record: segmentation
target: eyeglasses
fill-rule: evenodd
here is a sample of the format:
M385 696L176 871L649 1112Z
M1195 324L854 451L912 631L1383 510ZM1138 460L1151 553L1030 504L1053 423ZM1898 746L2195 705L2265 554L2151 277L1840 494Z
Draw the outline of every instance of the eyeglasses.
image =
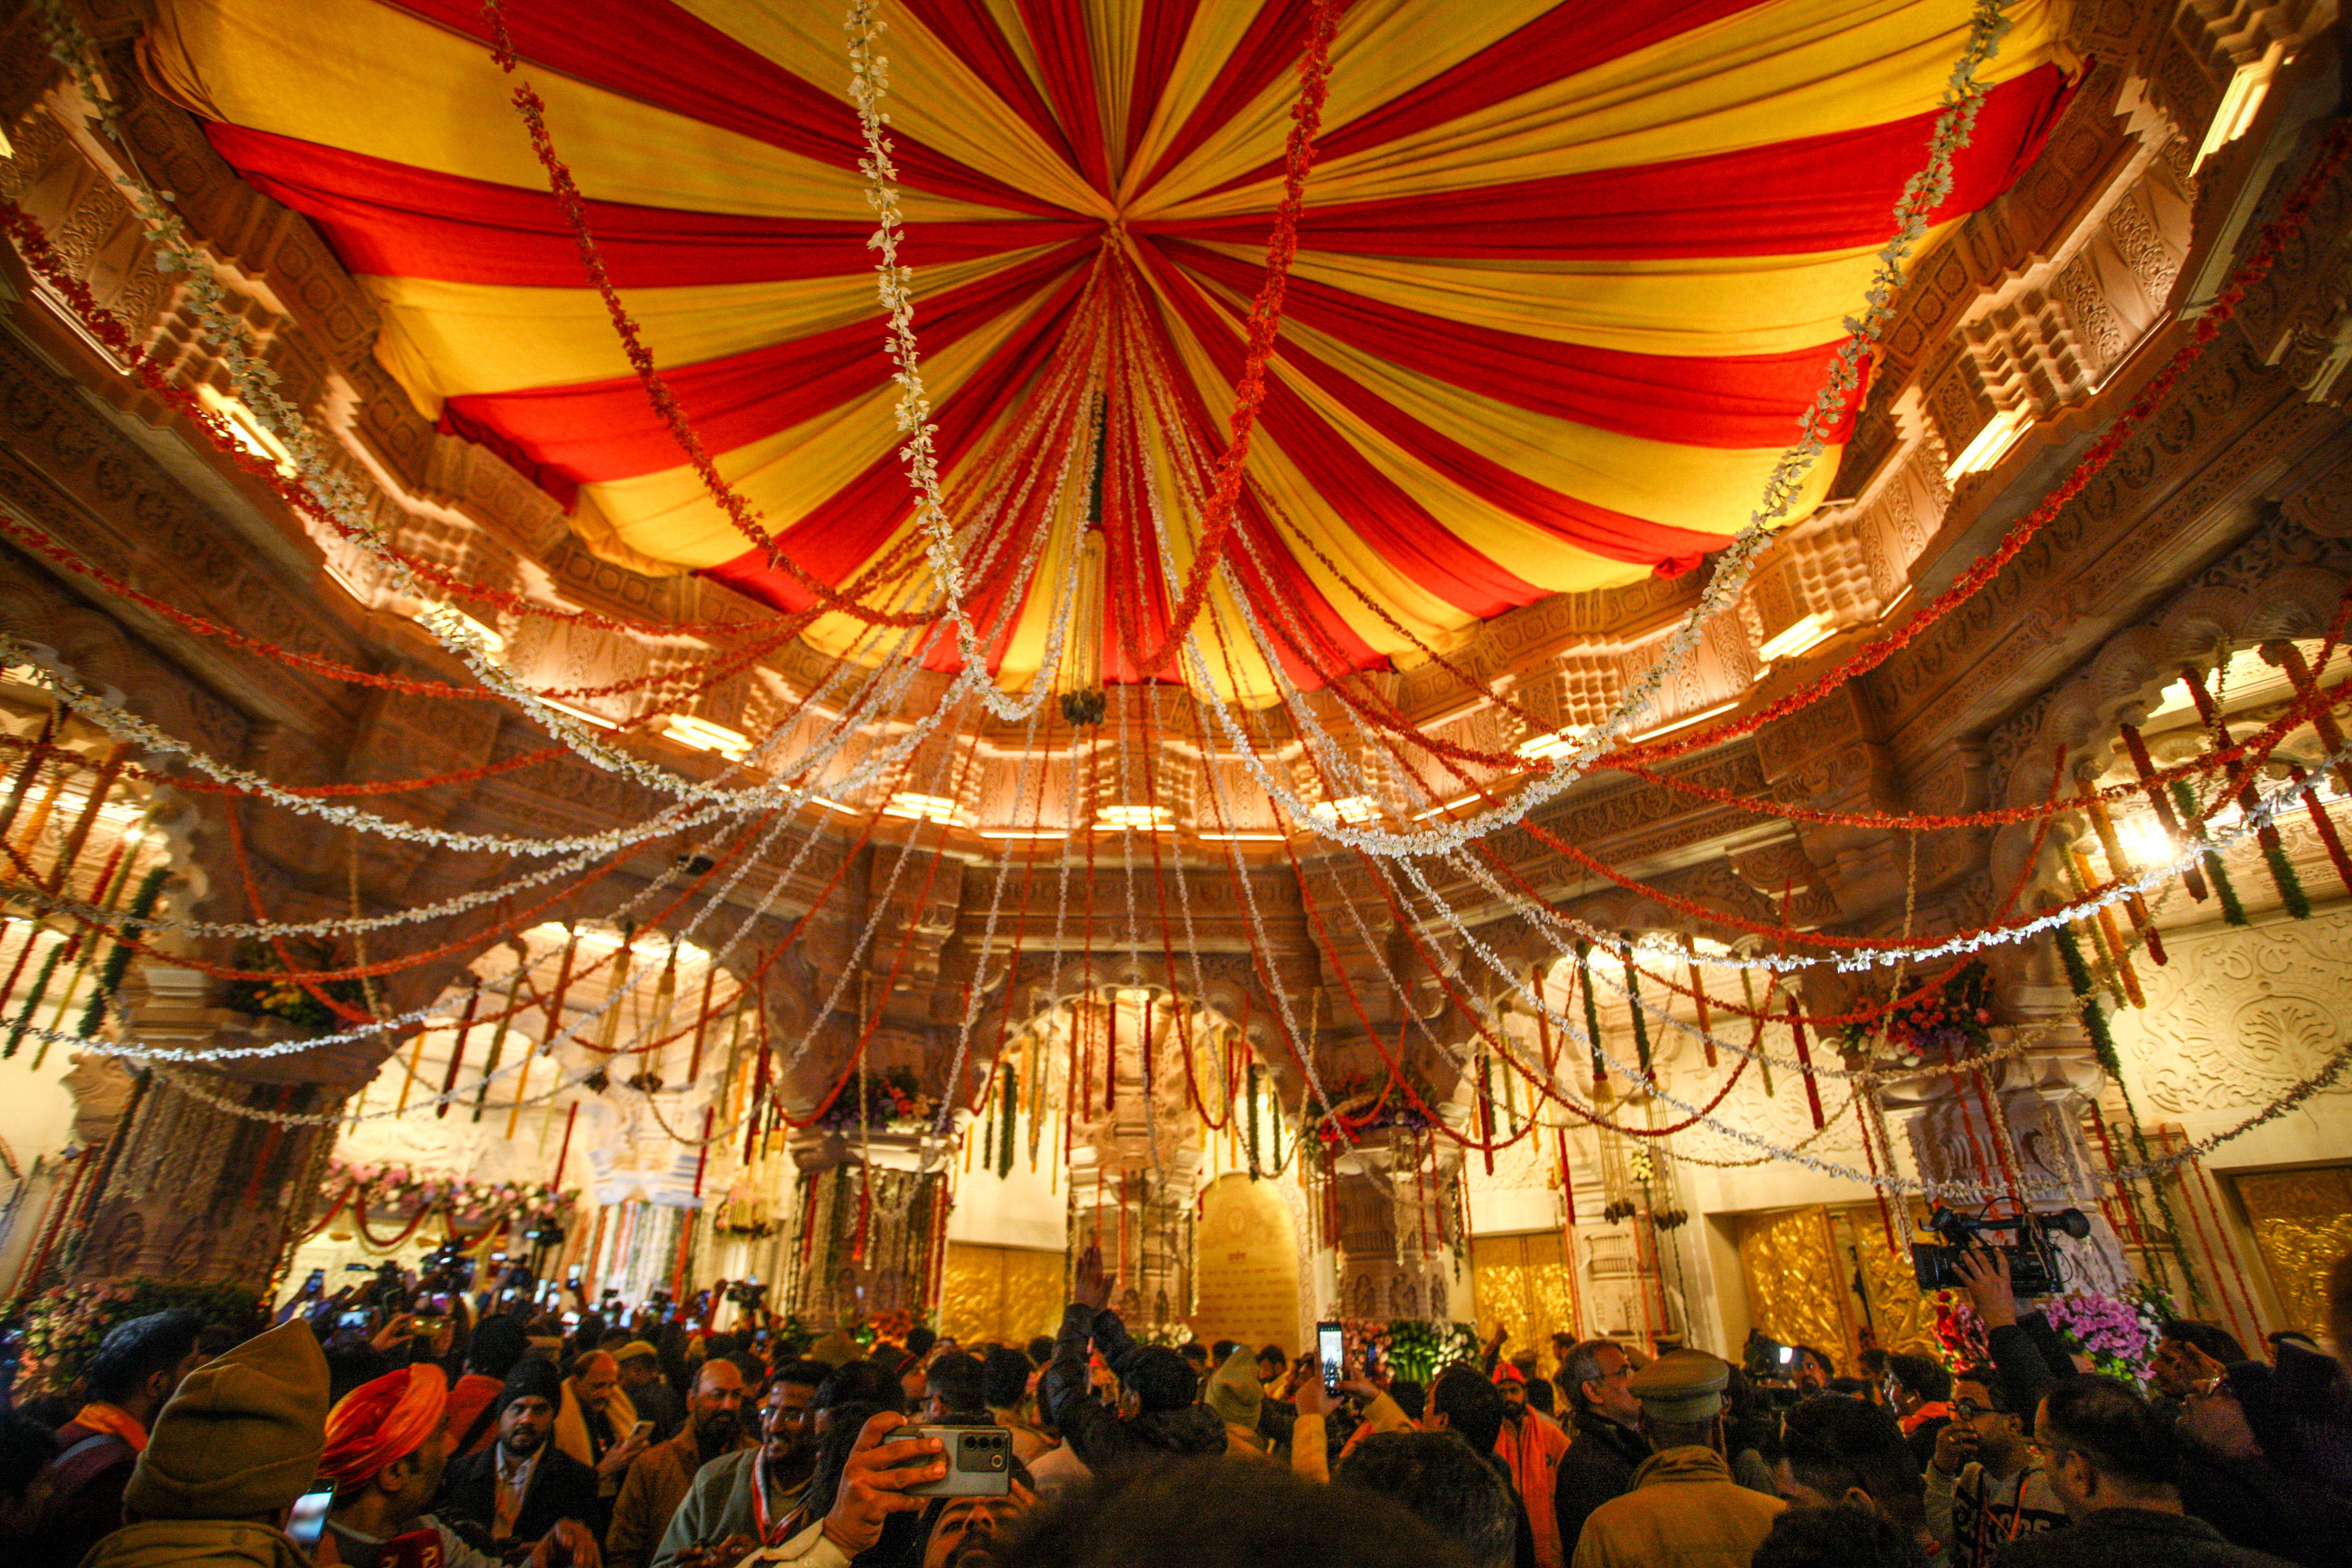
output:
M2227 1374L2223 1373L2206 1377L2190 1380L2189 1384L2190 1394L2197 1398L2207 1399L2221 1396L2234 1396L2234 1390L2231 1384Z

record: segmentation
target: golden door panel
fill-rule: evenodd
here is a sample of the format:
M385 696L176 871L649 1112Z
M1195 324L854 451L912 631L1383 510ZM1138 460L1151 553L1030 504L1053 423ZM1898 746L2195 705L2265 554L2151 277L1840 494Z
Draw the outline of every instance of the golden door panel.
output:
M1849 1293L1842 1285L1849 1270L1833 1239L1827 1210L1819 1206L1786 1212L1741 1216L1738 1227L1738 1249L1747 1283L1751 1322L1765 1334L1786 1344L1809 1344L1836 1358L1842 1372L1852 1369L1856 1343L1846 1303Z
M1891 1352L1918 1354L1939 1359L1941 1351L1934 1334L1934 1310L1918 1288L1908 1249L1902 1245L1899 1231L1890 1248L1885 1218L1875 1202L1844 1207L1839 1215L1850 1228L1873 1330L1879 1346Z
M947 1245L938 1331L968 1344L989 1340L1020 1347L1035 1336L1057 1332L1066 1294L1064 1256L1060 1252L950 1242Z
M1532 1346L1545 1353L1545 1364L1549 1370L1549 1337L1555 1332L1583 1337L1572 1271L1562 1257L1562 1240L1559 1232L1473 1238L1471 1253L1476 1321L1483 1335L1499 1322L1509 1324L1513 1351Z
M2234 1181L2256 1239L2256 1249L2290 1327L2315 1337L2326 1332L2326 1281L2334 1261L2352 1249L2352 1166L2235 1176Z

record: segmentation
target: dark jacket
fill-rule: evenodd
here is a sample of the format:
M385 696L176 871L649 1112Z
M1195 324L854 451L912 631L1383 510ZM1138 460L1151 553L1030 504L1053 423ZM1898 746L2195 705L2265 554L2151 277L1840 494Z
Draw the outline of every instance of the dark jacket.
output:
M1095 1474L1121 1463L1224 1453L1228 1439L1222 1419L1205 1405L1195 1404L1180 1409L1145 1412L1127 1420L1089 1396L1087 1351L1090 1342L1114 1367L1135 1343L1114 1312L1092 1310L1075 1301L1067 1308L1053 1356L1040 1381L1040 1406L1069 1443L1076 1456Z
M1653 1452L1648 1441L1638 1433L1592 1412L1579 1410L1575 1415L1571 1443L1555 1475L1555 1498L1563 1556L1571 1560L1586 1519L1601 1505L1630 1490L1633 1472Z
M535 1464L511 1539L520 1542L536 1542L559 1521L570 1518L595 1531L601 1513L596 1471L557 1448L551 1438ZM449 1462L433 1512L478 1546L486 1546L495 1520L497 1445Z
M2008 1545L1993 1559L1994 1568L2289 1568L2283 1560L2229 1542L2203 1519L2137 1509L2098 1510L2070 1527L2026 1536Z
M2183 1436L2179 1494L2186 1511L2211 1524L2229 1542L2313 1568L2334 1568L2352 1560L2352 1506L2316 1486L2291 1476L2259 1456L2238 1459Z
M121 1499L138 1454L123 1438L70 1421L56 1431L61 1459L49 1470L52 1492L38 1526L25 1545L30 1555L23 1559L26 1568L74 1568L100 1540L122 1527Z

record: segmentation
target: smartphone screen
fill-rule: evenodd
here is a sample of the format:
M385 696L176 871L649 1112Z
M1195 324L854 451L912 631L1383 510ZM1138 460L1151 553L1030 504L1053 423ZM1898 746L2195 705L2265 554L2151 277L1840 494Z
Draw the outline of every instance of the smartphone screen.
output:
M632 1436L640 1441L650 1436L655 1425L650 1419L641 1419L635 1423Z
M321 1537L334 1490L331 1488L307 1492L296 1500L291 1508L285 1532L296 1543L305 1548L314 1547Z
M323 1291L326 1270L322 1268L311 1270L303 1289L305 1294L316 1294Z
M583 1266L574 1264L567 1271L567 1284L569 1288L576 1289L580 1286L583 1276Z
M1318 1324L1318 1355L1326 1391L1336 1394L1343 1374L1344 1357L1343 1326L1339 1322L1322 1322Z

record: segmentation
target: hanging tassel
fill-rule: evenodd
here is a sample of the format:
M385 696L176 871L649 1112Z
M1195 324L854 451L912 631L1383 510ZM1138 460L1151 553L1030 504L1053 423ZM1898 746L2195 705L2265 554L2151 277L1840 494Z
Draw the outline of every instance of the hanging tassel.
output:
M127 922L121 928L121 938L113 946L101 969L100 981L79 1024L79 1033L88 1038L101 1025L109 998L118 993L133 954L128 944L143 933L143 923L153 911L170 874L167 867L160 865L147 871L131 900Z
M1017 1082L1013 1064L1006 1063L1003 1070L1003 1089L1002 1126L997 1141L996 1173L1000 1179L1008 1179L1013 1172L1018 1104Z
M2094 1046L2096 1060L2114 1081L2122 1082L2122 1069L2106 1018L2098 1005L2092 975L2070 926L2063 924L2054 929L2063 964L2077 1002L2079 1014Z
M1115 988L1108 994L1108 1002L1105 1009L1106 1029L1104 1084L1105 1088L1104 1109L1107 1115L1116 1112L1118 1102L1118 993Z
M1483 1145L1481 1152L1486 1174L1495 1175L1494 1144L1495 1140L1495 1118L1491 1078L1491 1056L1482 1049L1477 1057L1477 1086L1480 1139Z
M2134 880L2135 873L2105 804L2094 782L2086 779L2079 782L2079 791L2114 880L2124 883ZM2149 960L2161 967L2167 961L2165 950L2142 894L2135 890L2126 895L2126 905L2134 927L2142 937Z
M2074 924L2091 932L2097 977L2109 991L2118 1009L2129 1004L2130 994L2137 989L2135 982L2127 986L2122 973L2123 955L2116 941L2116 931L2104 908L2073 916ZM2087 857L2070 845L2060 849L2062 865L2076 901L2086 901L2091 892Z
M1812 1069L1806 1032L1797 1000L1792 995L1787 1002L1787 1018L1791 1030L1795 1051L1799 1062L1813 1127L1817 1132L1825 1127L1825 1118L1816 1076Z
M1593 1092L1597 1095L1605 1092L1608 1082L1608 1071L1600 1043L1601 1037L1590 967L1591 943L1580 939L1576 943L1576 957L1586 1025L1591 1050Z
M1253 1182L1261 1178L1258 1119L1258 1097L1259 1064L1253 1061L1248 1066L1246 1085L1247 1147L1249 1176Z
M1563 1226L1572 1229L1577 1220L1572 1169L1570 1158L1565 1126L1555 1127L1557 1155L1564 1216Z
M686 1083L689 1088L698 1083L710 1014L712 996L719 967L715 957L707 966L705 981L700 998L690 1051Z
M599 1054L609 1058L616 1050L618 1030L624 1008L623 998L627 989L634 958L633 929L625 922L622 930L622 943L614 956L611 976L607 988L605 1008L600 1026Z
M446 1118L461 1069L468 1038L479 1004L481 987L479 977L469 977L471 983L456 1037L440 1099L436 1107L436 1119Z
M2285 908L2295 920L2309 917L2311 904L2284 850L2283 841L2274 822L2266 822L2257 830L2257 838L2267 866ZM2218 747L2226 749L2233 744L2229 727L2210 696L2201 673L2193 666L2183 666L2183 675L2205 725ZM2262 803L2251 772L2242 761L2226 765L2226 773L2233 788L2241 810L2251 821Z
M2303 799L2316 832L2339 876L2348 891L2352 891L2352 858L2348 858L2335 826L2319 797L2316 788L2305 789ZM2301 768L2290 766L2290 778L2298 787L2305 784L2308 777Z
M2186 780L2174 780L2170 787L2174 801L2184 820L2195 824L2193 841L2204 845L2202 854L2203 869L2222 905L2226 924L2243 926L2251 923L2218 850L2211 846L2201 822L2197 820L2197 806L2194 795Z
M2192 797L2184 781L2173 781L2169 793L2156 781L2156 768L2137 727L2127 725L2118 727L2152 810L2169 840L2177 846L2185 846L2190 841L2183 827L2183 813L2192 821L2196 815ZM2193 861L2182 873L2184 887L2197 903L2205 901L2209 895L2206 882ZM2175 801L2180 801L2180 813L2176 813Z
M1752 983L1752 970L1744 966L1738 970L1747 1010L1754 1020L1750 1047L1754 1061L1759 1071L1761 1085L1768 1099L1774 1097L1775 1090L1769 1064L1761 1056L1763 1035L1770 994L1768 988L1767 1000L1768 1008L1759 1008Z
M1623 956L1629 1009L1636 1047L1637 1061L1641 1076L1646 1086L1653 1081L1652 1050L1644 1013L1640 996L1638 976L1633 956L1633 939L1630 934L1621 934L1621 938L1625 944Z
M1706 1064L1711 1071L1718 1065L1717 1048L1712 1033L1710 1003L1696 955L1695 938L1686 933L1683 941L1688 959L1689 977L1696 1008L1697 1026L1701 1033Z
M2334 713L2316 688L2312 673L2294 642L2280 640L2262 644L2261 654L2268 662L2285 669L2296 692L2310 706L2310 721L2329 755L2341 755L2347 741ZM2352 761L2339 761L2334 768L2339 794L2352 798Z
M574 1099L569 1109L563 1135L551 1188L560 1194L580 1103Z
M485 1113L489 1086L499 1068L505 1042L514 1011L509 997L508 1005L503 1007L489 1045L482 1077L478 1083L471 1120L475 1124L480 1123Z

